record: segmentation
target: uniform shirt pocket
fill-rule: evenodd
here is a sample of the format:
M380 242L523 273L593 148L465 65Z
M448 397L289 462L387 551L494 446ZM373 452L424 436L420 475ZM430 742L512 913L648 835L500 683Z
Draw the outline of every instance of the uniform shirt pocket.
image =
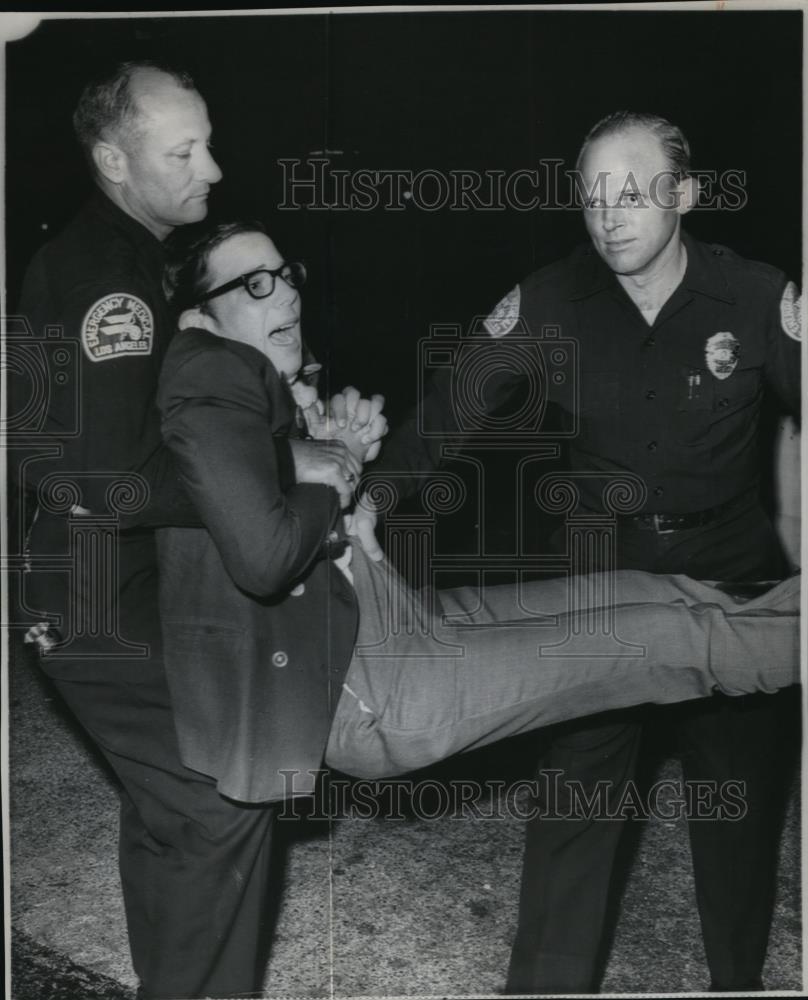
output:
M714 393L715 400L714 407L716 413L720 415L732 413L746 406L757 398L761 390L761 379L759 370L755 368L738 369L723 381L715 380Z
M676 436L681 444L696 446L706 441L715 425L726 417L743 409L755 400L760 390L760 377L757 369L737 369L725 378L719 379L706 369L683 365L680 370L679 384L677 393Z

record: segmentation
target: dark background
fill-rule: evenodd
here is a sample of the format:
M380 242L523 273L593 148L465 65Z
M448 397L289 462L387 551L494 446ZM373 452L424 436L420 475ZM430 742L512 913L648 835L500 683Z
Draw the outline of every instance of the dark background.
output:
M214 129L215 155L226 176L211 198L211 215L262 217L284 255L306 259L311 277L304 294L307 336L338 386L355 381L365 392L384 391L392 421L416 400L417 343L435 322L466 323L489 308L528 272L565 254L586 236L577 211L375 211L367 213L281 212L281 158L305 158L318 149L344 150L331 158L334 168L511 170L536 168L540 159L563 159L572 168L584 132L603 115L620 107L657 112L680 124L691 141L695 168L746 171L748 202L741 212L691 212L685 224L694 235L780 267L796 280L801 273L802 153L802 14L797 12L526 12L363 14L51 21L28 38L6 46L6 257L8 302L13 310L27 264L37 247L69 220L92 189L69 119L85 81L120 58L160 57L188 66L207 102ZM522 738L448 763L432 774L503 777L507 755L518 776L529 777L536 754ZM492 550L507 542L488 530ZM504 455L503 484L513 461ZM639 955L645 938L642 927L637 939ZM78 995L90 995L85 978Z
M541 160L560 159L572 169L583 135L601 116L620 107L658 112L681 126L692 144L694 169L745 171L748 201L741 211L694 210L685 220L692 234L778 266L797 280L801 272L802 120L802 14L794 11L712 12L525 11L373 13L49 21L26 39L7 45L7 260L9 301L13 309L25 268L36 248L69 220L92 187L72 133L70 116L86 80L122 58L156 57L189 68L209 106L216 157L225 175L210 199L211 217L262 217L284 256L306 260L311 277L303 295L306 337L327 369L330 391L349 383L387 395L387 413L393 425L417 399L418 339L428 336L431 323L468 324L535 268L562 256L586 237L578 210L425 211L410 203L404 211L279 211L285 195L279 159L304 159L328 149L333 169L536 170ZM486 498L486 548L511 551L514 497L505 484ZM513 481L514 456L486 452L486 483ZM474 505L449 522L462 540L481 520ZM537 520L535 545L543 551L545 527ZM544 460L535 475L551 470Z
M583 133L603 114L621 107L659 112L682 126L691 143L695 168L746 170L748 203L740 212L694 211L685 222L693 234L778 266L798 279L801 263L801 12L448 12L52 21L7 48L7 218L9 302L14 303L26 265L36 247L70 218L91 188L71 131L70 117L81 88L91 74L122 57L157 56L188 66L210 108L215 154L225 173L211 200L211 214L260 216L286 257L304 257L312 275L304 299L307 336L338 382L357 381L365 391L383 390L392 416L414 400L416 344L434 322L466 323L489 308L527 272L564 254L586 236L577 211L484 211L420 210L359 212L277 211L283 199L281 158L305 158L318 149L343 150L330 158L334 168L514 170L536 168L540 159L561 158L572 168Z

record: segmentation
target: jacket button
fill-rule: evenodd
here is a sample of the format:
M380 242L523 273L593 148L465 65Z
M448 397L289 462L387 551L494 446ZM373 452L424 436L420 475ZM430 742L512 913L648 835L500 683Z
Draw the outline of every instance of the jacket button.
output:
M664 494L664 490L662 487L658 486L658 487L654 488L653 492L655 496L659 497L663 495Z
M714 247L711 252L716 256L722 256L723 254L723 249L722 249L718 247Z
M650 336L644 341L644 346L649 348L654 347L656 343L654 337Z
M272 662L274 666L280 668L285 667L288 663L288 657L286 653L282 651L277 651L272 656Z
M293 588L290 592L290 596L297 597L302 596L305 592L305 586L302 582Z
M719 407L724 408L728 406L730 401L729 399L725 397L719 400Z
M655 452L657 449L658 445L656 441L652 441L648 443L647 448L650 452Z
M656 391L652 389L648 389L644 397L648 400L652 400L656 398Z

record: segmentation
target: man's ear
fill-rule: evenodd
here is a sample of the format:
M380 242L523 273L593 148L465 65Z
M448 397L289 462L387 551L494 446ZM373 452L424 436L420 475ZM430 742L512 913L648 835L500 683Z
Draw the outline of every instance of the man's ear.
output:
M126 155L120 147L113 143L99 141L92 148L92 160L99 175L111 183L116 185L121 183L125 175L125 167Z
M201 308L197 306L183 311L178 320L178 329L182 330L191 328L198 329L204 329L216 333L216 328L215 321L212 316Z
M698 200L699 188L698 178L690 176L686 176L677 183L675 190L676 192L676 210L678 214L683 215L687 214L690 210L696 206Z

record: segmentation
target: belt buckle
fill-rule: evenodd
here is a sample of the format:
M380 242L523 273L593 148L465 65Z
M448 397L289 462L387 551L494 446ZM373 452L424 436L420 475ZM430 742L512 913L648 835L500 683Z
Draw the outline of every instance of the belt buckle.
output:
M661 523L660 518L666 516L656 513L652 515L655 532L658 534L666 534L671 533L677 530L675 527L667 528L660 527Z

